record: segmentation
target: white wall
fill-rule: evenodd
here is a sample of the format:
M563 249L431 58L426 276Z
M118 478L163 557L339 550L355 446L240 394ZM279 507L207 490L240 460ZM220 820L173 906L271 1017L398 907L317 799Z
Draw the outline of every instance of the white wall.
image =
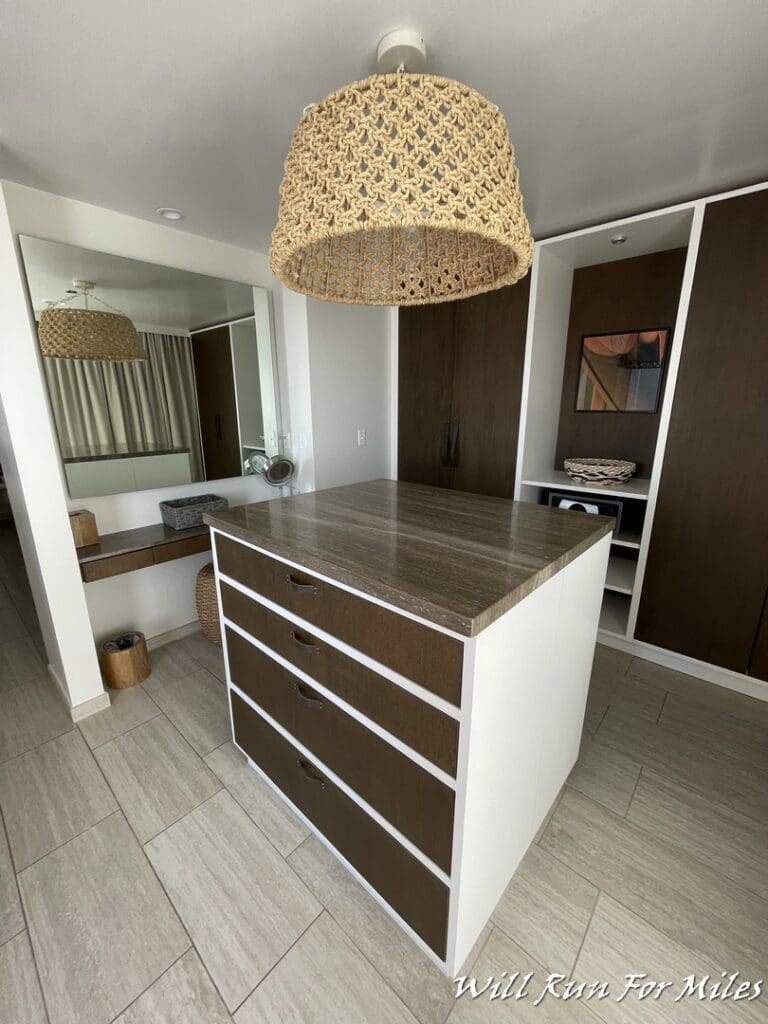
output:
M7 222L0 221L0 305L3 333L1 398L4 404L8 430L0 433L3 461L9 467L9 486L51 665L67 686L73 706L102 693L93 641L134 626L152 638L195 620L194 580L205 554L82 586L67 517L67 507L86 507L94 511L101 534L157 523L159 500L207 490L226 496L232 505L280 496L258 478L241 478L88 499L68 500L18 256L17 235L25 234L270 289L285 453L297 461L295 488L301 491L393 475L394 330L391 310L318 303L285 289L271 276L265 255L12 183L0 182L0 197L7 208ZM358 448L355 433L360 426L367 431L367 447Z
M307 300L312 425L314 449L315 485L317 489L392 476L393 401L393 375L391 310L380 307L362 307ZM362 448L357 446L357 430L366 430L367 444Z
M18 482L8 489L20 525L25 561L35 590L49 661L65 681L73 706L102 693L88 611L98 640L131 624L151 637L194 620L194 578L206 556L190 558L82 587L67 517L67 505L92 509L102 534L158 522L158 500L200 492L201 484L68 502L23 281L14 243L20 233L269 288L273 297L281 402L285 416L282 430L294 434L290 418L295 416L296 434L305 441L305 451L289 452L299 460L308 455L299 480L303 490L314 486L312 471L311 412L308 385L306 318L304 298L286 293L271 275L265 255L12 183L1 182L0 190L8 220L0 225L0 289L2 316L2 396L8 427L3 439L3 455L14 481L13 465L19 463ZM234 504L274 497L277 493L257 478L238 478L201 485L227 497ZM25 534L25 516L31 525Z
M2 323L0 350L0 397L3 409L0 426L0 456L50 666L73 706L99 696L103 691L89 625L88 614L69 522L61 469L50 410L41 372L39 352L34 338L33 323L22 278L21 269L3 189L0 189L0 307Z

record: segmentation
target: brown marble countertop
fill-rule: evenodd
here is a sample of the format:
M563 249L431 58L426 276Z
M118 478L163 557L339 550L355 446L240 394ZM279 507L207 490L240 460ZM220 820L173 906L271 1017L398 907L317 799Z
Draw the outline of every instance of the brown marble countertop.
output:
M388 480L378 480L241 506L203 516L208 525L384 601L467 636L476 635L613 529L614 519L445 489Z

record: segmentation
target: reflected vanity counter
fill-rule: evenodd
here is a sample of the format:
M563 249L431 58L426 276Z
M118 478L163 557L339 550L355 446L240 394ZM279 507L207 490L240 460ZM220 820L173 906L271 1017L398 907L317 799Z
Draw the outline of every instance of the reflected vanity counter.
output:
M80 451L62 448L62 456L70 497L76 498L119 493L190 483L193 479L189 448L146 445L139 451L126 446Z
M613 520L425 486L381 480L239 507L209 516L222 618L234 741L253 766L446 974L453 974L464 962L568 775L578 753Z

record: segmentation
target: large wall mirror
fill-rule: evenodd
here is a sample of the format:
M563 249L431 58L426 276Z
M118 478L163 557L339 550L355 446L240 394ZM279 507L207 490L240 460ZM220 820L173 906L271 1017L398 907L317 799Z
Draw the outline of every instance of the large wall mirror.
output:
M280 428L273 339L271 334L268 295L264 289L31 237L20 238L29 291L41 341L42 362L70 497L75 499L244 475L246 460L256 451L270 457L279 454ZM89 344L90 323L125 327L136 358L78 358L81 339ZM102 316L70 318L50 314L40 322L45 310L86 309ZM63 334L55 333L64 320Z

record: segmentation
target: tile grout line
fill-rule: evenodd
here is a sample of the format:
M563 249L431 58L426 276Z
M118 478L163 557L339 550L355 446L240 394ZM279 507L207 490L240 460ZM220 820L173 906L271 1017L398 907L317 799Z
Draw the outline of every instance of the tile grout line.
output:
M2 810L0 807L0 822L11 862L19 905L24 923L24 928L32 957L39 990L43 1004L47 1022L51 1022L51 1016L42 980L42 976L37 954L33 940L33 933L29 926L29 922L16 867L12 852ZM18 932L16 937L23 932Z
M634 787L626 808L622 816L624 819L629 820L628 815L637 791L643 772L645 766L641 763L637 778L635 781ZM634 821L632 824L636 824Z
M90 824L79 832L65 840L22 868L17 872L17 876L19 876L29 869L33 867L50 855L60 850L71 842L81 837L94 828L105 821L117 812L123 810L118 803L113 809L96 821Z
M602 891L599 886L595 886L596 892L592 909L585 929L583 933L575 956L571 964L570 971L570 975L573 976L588 933L592 923L599 899L600 895Z
M743 809L735 811L722 795L713 796L711 791L699 789L686 777L679 776L673 773L661 762L649 763L647 759L639 760L643 755L636 751L627 752L601 738L601 741L613 751L635 761L674 785L684 788L715 805L737 814L758 825L766 826L766 818L756 816ZM683 740L694 747L694 753L713 765L717 759L712 759L701 745L683 734L678 733L665 726L640 717L643 723L654 729L659 729L665 738L669 737L673 740ZM754 765L747 761L741 761L731 755L723 754L726 768L739 772L751 770L752 774L768 783L768 770ZM598 738L596 733L593 739Z
M156 978L145 988L129 1003L118 1012L107 1024L113 1024L145 995L156 983L173 969L190 951L194 951L198 955L192 944L186 949Z
M93 746L88 742L88 738L83 731L81 723L77 723L77 727L83 736L89 750L93 753L112 742L125 736L144 725L165 714L156 704L157 709L157 713L137 724ZM108 708L95 713L101 714L111 710Z
M669 696L669 691L666 691L663 699L657 716L655 720L655 724L659 725L665 707Z
M241 1001L235 1008L231 1010L227 1007L228 1012L233 1017L243 1006L267 979L309 930L319 919L327 911L321 901L317 900L318 904L321 908L319 912L309 923L254 987Z
M368 965L389 991L393 993L398 1002L404 1006L408 1013L416 1019L420 1024L421 1020L415 1010L411 1008L403 995L395 990L394 988L355 940L343 926L332 912L319 898L315 896L318 901L325 911L361 957ZM423 955L417 948L414 952Z
M477 955L472 962L467 964L467 974L476 967L479 961L494 933L496 926L490 918L488 922L489 928L488 935L478 950ZM446 1015L441 1018L440 1024L448 1024L449 1020L457 1005L458 998L454 992L453 1001ZM451 985L455 985L455 978L450 978ZM414 1011L411 1011L418 1021L420 1020L417 1016Z
M226 1008L227 1004L209 971L197 947L172 899L137 836L119 801L101 767L97 762L98 768L118 805L119 811L126 823L134 838L141 853L164 894L173 913L177 920L182 931L187 938L190 944L184 952L192 948L195 952L213 987ZM157 976L145 989L142 995L157 981ZM127 1007L123 1007L120 1013L124 1012Z
M689 950L689 947L668 931L661 927L658 923L648 919L642 911L630 906L615 894L609 893L599 887L590 879L564 860L557 852L543 847L547 853L586 882L596 888L623 908L672 941ZM623 821L631 827L636 829L675 854L680 852L676 847L636 823L630 822L581 793L583 797ZM716 875L729 886L736 886L745 895L751 898L755 895L741 884L728 878L715 868L694 856L695 863ZM764 897L757 897L764 903L768 903Z
M66 729L61 732L10 757L5 759L0 759L0 768L25 755L38 750L43 746L73 731L77 730L77 723L71 722L71 727Z

